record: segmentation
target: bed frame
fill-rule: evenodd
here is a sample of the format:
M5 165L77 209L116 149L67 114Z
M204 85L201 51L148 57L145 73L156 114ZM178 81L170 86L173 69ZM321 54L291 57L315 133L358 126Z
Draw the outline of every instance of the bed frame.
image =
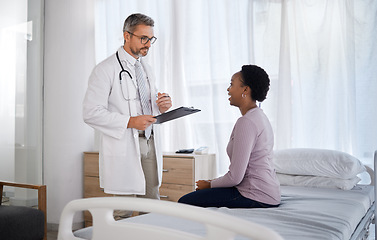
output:
M283 238L273 230L258 224L207 209L173 202L145 199L125 197L105 197L103 198L90 198L71 201L64 209L61 216L58 236L58 240L83 239L74 236L72 232L72 223L75 212L86 210L91 212L93 219L92 240L113 239L111 240L124 239L126 235L128 239L150 239L173 240L202 240L206 239L210 240L234 239L234 237L239 235L258 240L282 240ZM114 209L127 210L158 213L186 219L204 224L208 232L205 237L173 229L151 225L138 223L115 221L113 217L113 213Z
M233 239L237 236L243 236L253 239L283 239L280 235L273 230L258 224L226 214L208 209L172 202L147 199L121 197L121 198L112 197L114 198L103 198L81 199L72 201L65 207L61 216L58 237L59 240L73 239L83 239L74 236L72 232L72 225L74 213L80 211L89 210L93 217L92 239L123 239L125 235L130 237L130 239L172 239L176 240L181 239ZM201 223L206 224L207 234L205 238L183 231L152 225L123 221L115 221L113 217L113 209L120 209L144 212L150 212L182 218ZM376 202L375 200L369 209L361 220L351 236L350 240L367 240L369 235L369 227L371 223L375 224L375 234L377 234L376 216L377 216ZM377 199L377 192L376 188L377 172L366 166L367 171L370 175L371 181L370 185L374 185L374 199ZM374 153L374 169L377 169L377 150Z

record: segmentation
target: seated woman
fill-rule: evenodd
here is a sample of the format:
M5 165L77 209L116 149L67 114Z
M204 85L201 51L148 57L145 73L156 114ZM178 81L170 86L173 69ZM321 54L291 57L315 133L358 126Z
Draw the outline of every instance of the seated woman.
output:
M180 198L178 202L203 207L253 208L260 208L277 207L280 203L280 185L275 172L273 161L273 151L274 139L272 127L267 117L261 109L257 106L256 101L262 102L265 98L269 89L270 81L266 72L260 67L253 65L245 65L240 72L235 73L232 77L228 92L230 104L239 108L242 115L237 121L231 134L227 149L227 153L230 159L229 171L224 176L211 180L201 180L197 181L197 191L187 194Z

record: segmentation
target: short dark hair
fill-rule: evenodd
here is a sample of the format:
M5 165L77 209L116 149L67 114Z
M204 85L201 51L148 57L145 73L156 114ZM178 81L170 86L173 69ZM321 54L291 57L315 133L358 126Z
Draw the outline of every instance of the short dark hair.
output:
M250 87L251 91L251 98L254 100L261 102L265 100L267 95L268 90L269 92L270 81L269 77L265 70L258 66L254 65L243 65L242 68L241 72L242 78L244 84Z
M141 24L149 26L154 27L154 20L148 16L145 15L140 13L136 13L134 14L130 14L132 15L128 16L124 23L123 30L123 32L127 32L126 31L130 32L134 32L136 26Z

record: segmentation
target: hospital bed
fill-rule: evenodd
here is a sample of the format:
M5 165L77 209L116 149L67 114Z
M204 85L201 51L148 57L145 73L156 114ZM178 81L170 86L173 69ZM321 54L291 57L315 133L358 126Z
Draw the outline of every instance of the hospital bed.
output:
M106 199L101 198L76 200L68 204L62 214L59 229L59 239L118 239L141 239L263 239L316 240L320 239L361 240L368 239L369 225L373 222L376 212L375 203L376 193L374 187L376 178L376 174L371 168L364 166L356 159L349 155L339 152L327 150L299 149L276 152L274 162L281 182L282 196L281 204L278 208L258 209L200 208L171 202L141 199L129 199L121 198L119 201L131 201L122 203L114 198ZM87 210L91 211L93 218L93 227L81 229L72 233L72 221L74 212ZM150 213L114 222L112 215L112 210L119 208ZM366 170L371 177L371 185L359 185L355 176ZM374 169L377 169L377 150L374 155ZM171 234L177 234L170 238L160 234Z

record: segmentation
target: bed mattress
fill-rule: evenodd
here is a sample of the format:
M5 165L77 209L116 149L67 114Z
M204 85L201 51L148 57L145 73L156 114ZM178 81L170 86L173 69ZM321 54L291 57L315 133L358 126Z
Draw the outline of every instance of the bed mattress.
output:
M295 240L311 239L316 240L350 239L355 229L373 203L373 186L356 185L352 190L314 188L282 186L282 199L281 204L278 208L262 209L240 209L218 208L210 208L214 211L218 211L235 216L264 225L278 232L284 239ZM191 221L153 213L152 213L122 220L168 227L181 230L200 235L204 235L206 231L203 225ZM87 239L91 239L91 229L87 228L75 231L75 236ZM239 240L244 239L239 236Z

